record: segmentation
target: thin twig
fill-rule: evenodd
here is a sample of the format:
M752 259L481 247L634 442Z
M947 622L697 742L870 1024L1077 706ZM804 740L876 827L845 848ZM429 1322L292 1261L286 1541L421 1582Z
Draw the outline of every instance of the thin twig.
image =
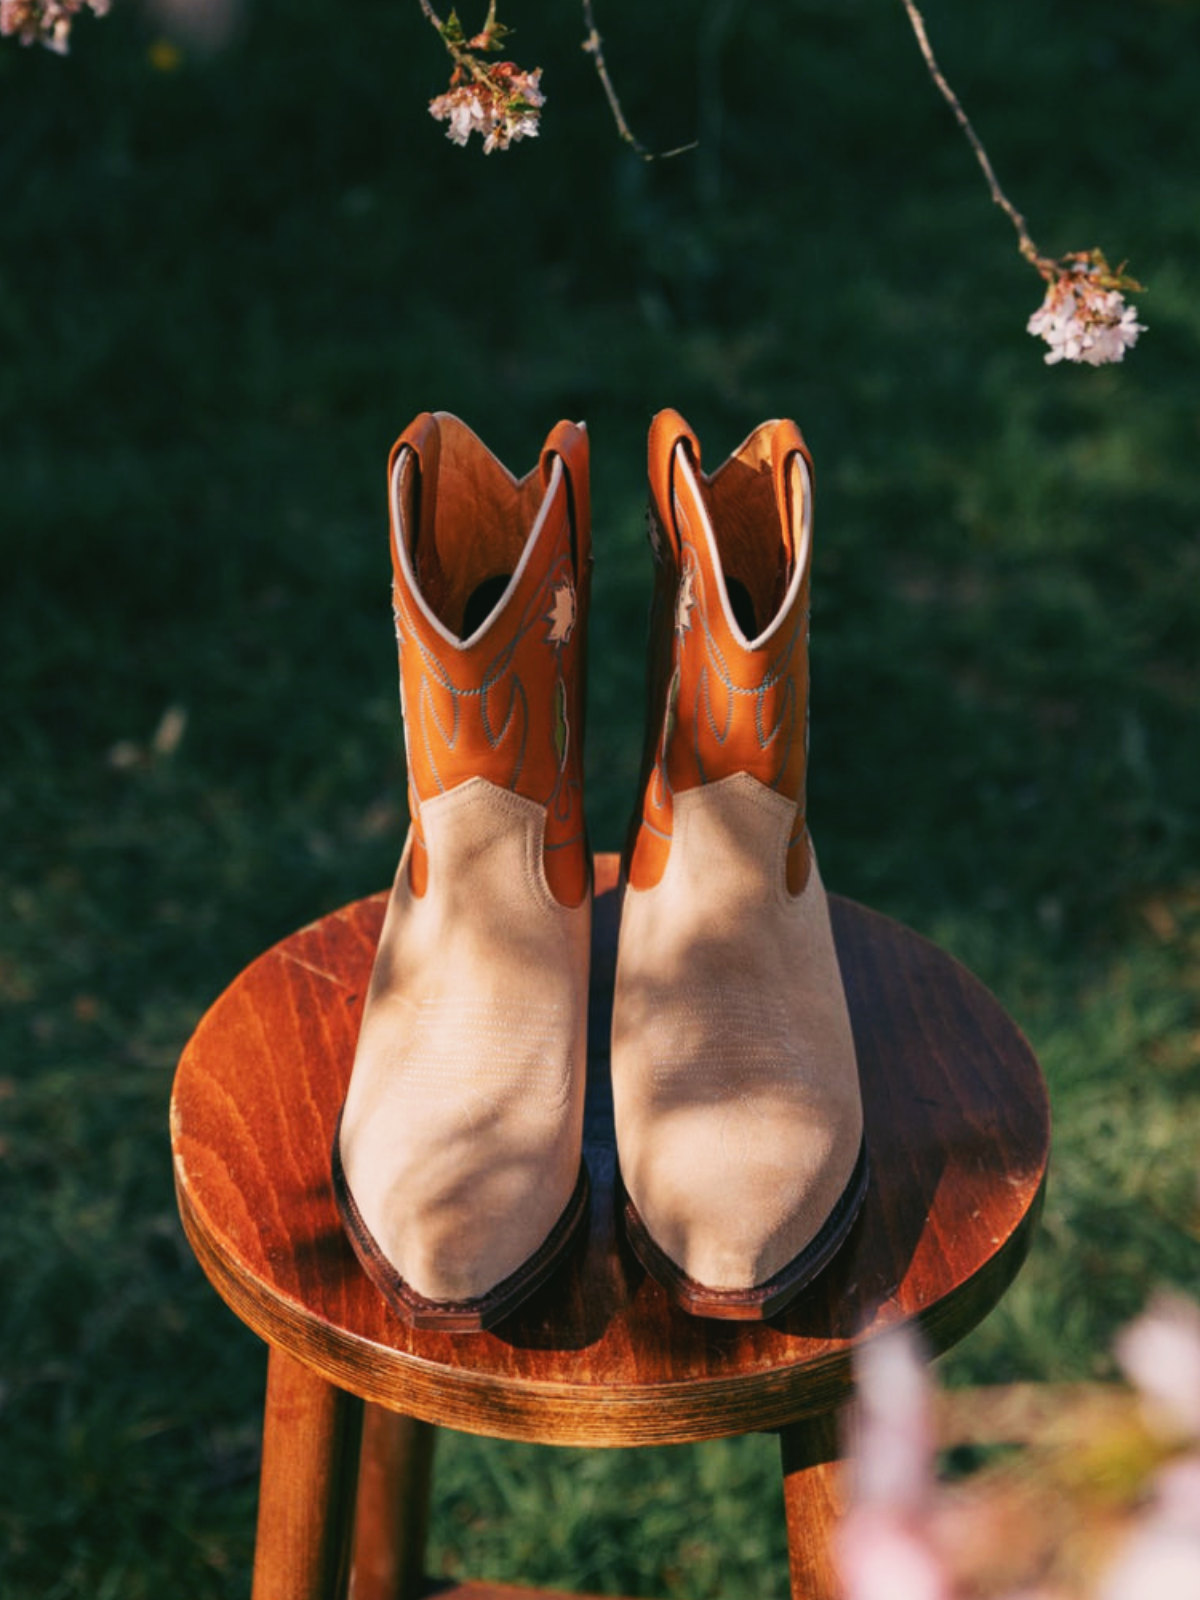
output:
M480 83L490 86L490 80L487 70L480 64L473 51L462 49L455 45L447 35L445 25L429 0L417 0L422 12L438 33L445 48L459 68ZM486 29L490 29L494 22L495 0L490 0Z
M643 160L668 159L696 148L696 141L659 153L651 151L636 138L627 122L607 68L601 37L595 23L592 0L582 0L585 27L586 31L582 49L591 55L619 135Z
M969 143L986 178L993 201L1006 213L1018 234L1020 254L1046 276L1053 275L1054 264L1042 256L1031 236L1024 218L1002 190L986 151L957 97L938 65L929 42L923 18L914 0L902 0L931 77L953 112Z

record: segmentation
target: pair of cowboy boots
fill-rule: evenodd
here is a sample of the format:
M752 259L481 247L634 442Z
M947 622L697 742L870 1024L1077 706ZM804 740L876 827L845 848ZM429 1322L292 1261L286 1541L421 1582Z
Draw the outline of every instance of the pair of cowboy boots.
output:
M565 1254L588 1211L588 1181L582 1154L592 870L583 809L585 642L591 560L586 429L562 422L549 434L536 469L517 481L454 416L419 416L395 445L389 465L394 593L411 822L382 931L334 1155L335 1192L350 1239L372 1280L407 1322L452 1331L490 1327L542 1283ZM794 423L766 422L711 476L701 472L699 443L677 412L661 412L649 432L650 534L655 557L646 736L639 797L625 852L612 1037L613 1100L626 1233L640 1260L682 1308L697 1315L755 1320L782 1310L826 1263L850 1230L867 1182L858 1071L827 907L805 819L812 469Z

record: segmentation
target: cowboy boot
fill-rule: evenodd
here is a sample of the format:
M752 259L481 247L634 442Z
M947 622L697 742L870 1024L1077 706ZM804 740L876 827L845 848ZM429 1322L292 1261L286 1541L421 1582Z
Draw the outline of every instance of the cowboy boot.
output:
M335 1188L345 1227L365 1269L399 1315L413 1325L456 1331L490 1326L534 1290L557 1264L587 1211L587 1179L582 1157L592 867L581 804L585 633L590 570L587 439L583 427L560 422L546 441L538 467L518 482L457 418L442 413L417 417L394 448L388 465L395 603L411 824L385 916L334 1153Z
M650 532L657 570L651 629L648 724L640 797L626 849L612 1037L613 1092L626 1230L641 1261L685 1310L709 1317L758 1319L783 1309L832 1256L850 1229L866 1187L858 1068L827 907L805 816L812 471L807 448L793 422L766 422L710 477L701 473L699 444L680 415L666 410L649 431Z

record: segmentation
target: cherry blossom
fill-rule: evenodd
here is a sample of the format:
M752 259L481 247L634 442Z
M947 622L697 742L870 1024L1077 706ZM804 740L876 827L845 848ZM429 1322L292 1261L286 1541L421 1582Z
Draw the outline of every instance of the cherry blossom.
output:
M852 1437L854 1456L849 1510L837 1534L837 1562L847 1600L952 1600L951 1582L930 1536L928 1513L934 1493L934 1449L931 1388L916 1338L906 1330L893 1330L863 1344L856 1359L857 1400Z
M1122 360L1126 350L1134 345L1146 326L1138 322L1135 308L1126 304L1122 290L1131 281L1110 273L1094 256L1076 254L1057 267L1048 284L1043 305L1028 319L1027 332L1044 340L1050 348L1044 359L1048 365L1065 360L1097 366Z
M1127 1377L1137 1388L1147 1406L1151 1424L1167 1434L1190 1438L1200 1444L1200 1309L1182 1296L1163 1294L1153 1300L1147 1310L1119 1336L1115 1353Z
M1116 1353L1134 1392L1113 1388L1107 1404L1078 1399L1058 1430L1015 1460L958 1483L937 1481L932 1392L916 1340L903 1329L866 1341L856 1358L857 1401L849 1443L852 1462L848 1510L837 1531L835 1553L845 1600L1042 1600L1196 1600L1200 1593L1200 1308L1178 1296L1163 1296L1119 1337ZM1113 1465L1119 1462L1128 1481L1115 1499L1111 1488Z
M449 122L447 137L456 145L465 146L473 132L481 135L485 153L506 149L522 138L536 137L539 131L539 114L545 98L540 88L541 68L526 72L507 61L479 67L474 75L469 75L461 68L456 68L448 91L430 102L429 110L433 118Z
M15 36L24 46L39 42L59 54L66 54L69 47L69 34L76 16L86 7L99 17L109 11L110 0L0 0L0 36Z

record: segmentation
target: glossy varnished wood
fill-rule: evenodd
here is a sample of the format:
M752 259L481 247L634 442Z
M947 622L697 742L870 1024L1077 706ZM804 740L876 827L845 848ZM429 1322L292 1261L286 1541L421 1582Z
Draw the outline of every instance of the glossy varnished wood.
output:
M351 1541L363 1407L356 1398L326 1383L317 1373L279 1349L272 1349L268 1369L252 1600L333 1600L345 1594L351 1566Z
M786 1426L779 1431L789 1558L790 1591L794 1600L839 1600L841 1591L833 1559L833 1531L844 1506L839 1458L841 1441L839 1419L834 1412Z
M342 1389L428 1422L511 1438L603 1445L679 1442L780 1426L828 1412L847 1396L852 1343L900 1320L919 1320L934 1351L949 1347L995 1304L1025 1254L1046 1171L1050 1123L1043 1081L1028 1045L987 990L945 954L893 921L834 897L831 908L860 1062L871 1165L870 1187L860 1220L835 1262L787 1313L765 1324L714 1323L675 1312L622 1240L614 1207L615 1156L608 1077L608 1041L616 926L615 857L599 857L592 994L587 1153L594 1189L588 1235L556 1278L495 1331L465 1336L413 1331L395 1318L361 1271L341 1230L330 1186L329 1156L384 908L383 895L358 902L287 938L248 967L204 1017L180 1062L171 1102L176 1188L188 1237L215 1287L247 1324Z
M415 1600L425 1592L424 1559L430 1510L432 1466L437 1429L413 1418L372 1405L366 1405L363 1425L361 1458L355 1514L351 1600Z

